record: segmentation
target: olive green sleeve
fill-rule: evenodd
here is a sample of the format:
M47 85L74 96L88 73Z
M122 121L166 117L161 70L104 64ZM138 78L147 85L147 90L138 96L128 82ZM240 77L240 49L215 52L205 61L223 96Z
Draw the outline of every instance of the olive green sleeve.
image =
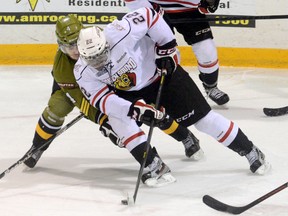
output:
M100 111L94 107L90 105L89 101L85 98L80 89L75 79L73 71L76 61L71 59L65 54L59 50L58 50L55 57L53 68L53 75L55 80L60 87L66 94L66 95L78 109L86 115L88 119L89 119L94 122L99 122Z

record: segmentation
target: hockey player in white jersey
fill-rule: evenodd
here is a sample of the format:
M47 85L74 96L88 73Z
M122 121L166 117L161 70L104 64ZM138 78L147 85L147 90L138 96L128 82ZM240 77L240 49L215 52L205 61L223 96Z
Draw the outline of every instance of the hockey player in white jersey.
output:
M84 94L90 102L92 106L104 109L109 116L109 122L120 134L119 136L125 146L139 163L142 163L147 137L137 124L135 120L130 117L133 113L131 102L120 97L116 94L126 94L126 91L138 93L136 92L148 86L151 91L151 97L150 101L154 102L159 83L159 75L156 71L154 56L154 47L155 43L147 36L142 39L140 44L138 41L146 34L148 29L152 29L149 32L159 44L165 44L171 41L175 42L173 34L162 18L153 10L144 9L131 13L126 16L132 23L127 22L126 20L113 22L106 27L104 32L112 37L107 38L99 27L87 28L87 31L80 32L81 38L78 42L78 50L83 54L76 64L74 70L75 78ZM185 127L179 124L161 112L148 105L143 106L148 110L143 110L143 115L139 113L136 118L147 119L148 125L154 113L161 122L156 120L156 125L167 134L184 144L186 157L196 160L200 160L203 156L203 152L199 145L199 140ZM146 166L151 170L143 175L142 180L144 183L150 186L167 184L175 181L175 178L171 175L169 167L163 163L155 149L149 149ZM157 36L157 34L160 29L163 33L167 32L167 37ZM92 38L86 38L96 34L96 41ZM140 99L136 104L142 104ZM130 99L134 101L133 94ZM150 84L155 87L150 88ZM113 51L113 55L109 54ZM152 56L148 55L152 52Z
M185 23L181 23L181 19L186 19L205 18L205 14L214 13L217 9L219 4L219 0L185 0L181 1L173 0L125 0L126 6L132 10L142 7L148 7L153 8L160 12L164 17L165 20L169 25L172 30L176 29L181 34L182 34L187 44L192 46L192 49L196 57L199 71L200 72L199 77L202 82L208 97L217 104L220 105L226 104L229 100L229 96L218 88L219 63L218 58L217 49L213 40L213 35L208 21L204 22ZM177 21L179 23L173 23L173 21Z
M245 135L235 123L213 111L189 75L178 63L179 57L176 46L176 39L172 32L161 16L151 8L141 8L124 16L122 20L115 20L103 30L96 26L81 30L77 44L79 49L80 57L74 68L74 74L77 82L90 103L108 116L112 128L119 136L126 147L140 164L143 159L144 144L148 139L136 122L143 122L149 125L153 118L156 122L156 126L176 139L183 142L193 135L186 127L193 125L199 130L211 136L228 148L247 158L250 165L250 169L253 173L264 174L269 168L264 155ZM175 180L167 166L162 161L157 153L149 148L146 166L150 169L144 174L142 180L145 183L164 179L164 182L171 182ZM166 76L165 83L160 104L164 109L156 110L151 104L155 103L160 80L161 72Z

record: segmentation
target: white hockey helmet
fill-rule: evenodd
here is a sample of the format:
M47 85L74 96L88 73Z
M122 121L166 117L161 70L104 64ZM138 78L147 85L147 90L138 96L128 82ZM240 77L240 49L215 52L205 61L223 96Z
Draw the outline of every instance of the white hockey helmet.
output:
M85 28L83 28L80 32L77 43L78 48L80 55L87 63L87 64L92 66L98 70L101 70L104 66L109 58L110 54L110 49L103 31L99 27L95 26L91 27Z

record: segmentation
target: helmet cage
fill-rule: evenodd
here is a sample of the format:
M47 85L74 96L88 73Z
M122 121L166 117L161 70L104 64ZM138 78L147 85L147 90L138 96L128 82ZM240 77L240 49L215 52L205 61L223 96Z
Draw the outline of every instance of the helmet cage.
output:
M110 56L110 48L107 42L106 42L105 46L101 53L97 53L97 54L90 56L80 55L85 61L87 64L92 66L93 67L98 70L101 70L105 65Z
M80 31L80 32L77 44L78 44L78 48L81 58L89 65L93 67L98 70L102 70L104 66L107 62L110 56L110 48L105 36L105 35L102 29L96 26L92 27L85 28Z

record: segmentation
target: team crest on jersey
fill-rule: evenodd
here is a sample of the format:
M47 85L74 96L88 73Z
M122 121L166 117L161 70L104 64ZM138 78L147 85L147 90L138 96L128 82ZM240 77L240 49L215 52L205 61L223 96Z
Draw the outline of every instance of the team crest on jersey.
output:
M128 90L134 86L136 85L136 74L132 71L137 68L137 65L135 61L131 58L129 58L127 62L112 76L112 81L113 79L115 88L122 90Z
M128 90L132 87L136 85L136 74L132 72L133 73L127 73L123 74L119 77L118 77L114 83L115 88L121 90Z
M118 69L116 73L114 72L112 76L109 76L109 78L103 80L104 83L109 83L114 85L115 87L116 88L120 90L128 90L134 86L136 85L136 74L134 71L137 67L137 65L135 61L131 58L130 57L122 67Z

